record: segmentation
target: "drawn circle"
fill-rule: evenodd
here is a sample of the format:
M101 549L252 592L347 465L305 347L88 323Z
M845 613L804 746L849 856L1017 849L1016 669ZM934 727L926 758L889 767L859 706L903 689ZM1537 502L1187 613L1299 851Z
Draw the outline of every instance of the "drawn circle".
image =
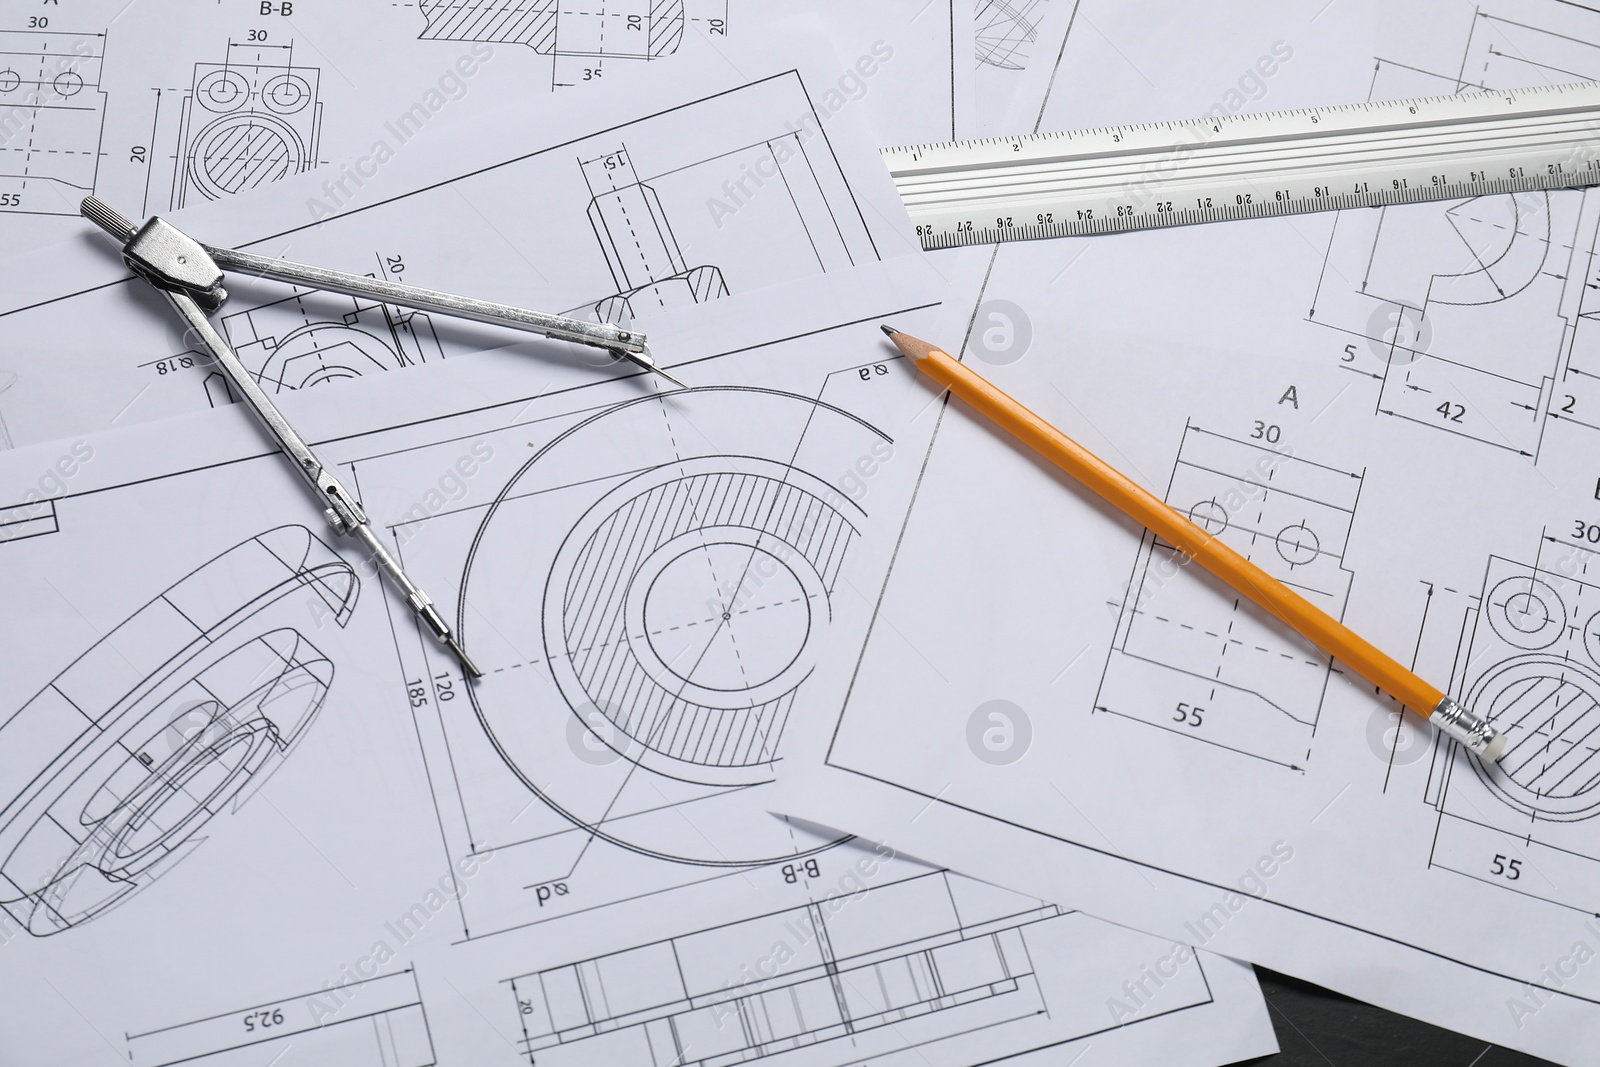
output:
M17 89L21 83L21 78L15 70L7 68L0 71L0 93L9 93Z
M1314 562L1320 552L1320 541L1315 532L1304 524L1300 523L1285 527L1276 535L1275 547L1279 555L1292 566L1300 566Z
M301 527L281 527L238 545L182 578L75 660L0 730L0 747L17 766L32 765L22 794L0 798L7 816L0 824L0 856L33 858L7 867L9 911L37 935L54 933L95 917L152 882L201 843L213 819L241 806L300 740L315 719L330 686L334 665L292 625L274 625L304 618L308 597L343 625L360 587L353 570ZM58 718L67 727L87 715L97 724L92 733L39 728ZM140 649L149 674L131 673L126 649ZM109 691L103 679L116 675L123 682Z
M1525 650L1534 651L1547 647L1559 638L1565 629L1567 618L1565 607L1558 593L1544 581L1528 576L1514 576L1501 580L1490 590L1485 608L1491 627L1503 640Z
M1583 631L1583 642L1585 650L1595 665L1600 666L1600 612L1596 612L1587 622Z
M227 113L238 110L250 97L250 85L246 78L237 71L219 68L204 75L196 84L194 98L207 110L218 113Z
M1498 665L1479 679L1467 696L1466 705L1495 725L1507 738L1505 754L1491 769L1469 759L1480 779L1507 804L1528 815L1553 821L1575 821L1591 816L1600 806L1600 728L1600 676L1570 661L1547 656L1524 656Z
M56 93L63 97L71 97L79 92L84 86L83 77L74 71L69 70L58 73L53 80L52 85Z
M1228 528L1230 518L1227 509L1213 498L1197 502L1190 510L1189 518L1213 536L1219 535Z
M609 695L620 690L635 695L615 726L644 747L636 762L669 777L723 786L755 784L769 779L787 705L813 664L808 645L823 628L813 625L814 613L826 614L825 582L797 543L837 536L849 520L818 502L828 492L804 472L753 457L704 457L672 464L632 478L592 507L567 538L552 568L551 585L569 593L545 597L544 642L555 679L569 705L611 707ZM719 496L721 482L732 479L745 497L771 501L801 493L792 506L810 514L798 532L789 528L788 505L766 514L746 514L739 497ZM680 495L698 502L686 525L643 525L643 517L670 508ZM618 555L618 540L625 537L631 551ZM761 647L765 638L778 637L776 648Z
M289 73L282 73L271 78L262 86L261 96L267 107L275 113L284 115L293 114L305 108L312 98L312 92L308 82L301 76Z
M292 128L270 114L252 113L220 117L204 129L192 144L187 157L188 174L193 184L209 199L216 200L232 194L253 189L304 169L305 150L300 137Z
M713 705L726 702L722 694L736 694L740 704L792 690L811 666L801 662L813 632L813 605L826 605L826 593L814 568L796 553L734 527L696 532L664 545L635 575L630 591L644 589L629 605L629 616L638 615L629 632L643 635L645 647L635 650L660 665L656 677L671 676L684 682L680 692L693 691L699 701ZM736 583L732 595L725 592L730 581Z
M1033 336L1032 320L1020 306L1008 300L995 299L985 301L977 308L973 323L969 350L980 359L992 365L1007 365L1019 361L1030 349Z
M460 635L487 672L467 693L486 738L518 781L582 833L641 854L695 865L748 866L789 859L837 843L797 836L771 815L757 787L774 779L786 725L811 679L833 622L830 598L865 516L843 485L855 462L888 439L852 415L810 399L762 389L696 389L630 401L576 422L540 445L482 515L468 553L457 612Z
M1427 354L1432 340L1433 325L1419 310L1401 305L1385 302L1379 304L1369 316L1365 333L1370 350L1379 358L1395 366L1409 365Z
M966 726L966 738L969 749L980 761L993 766L1007 766L1018 762L1029 751L1033 734L1030 718L1021 707L1008 700L991 700L977 707L969 717Z

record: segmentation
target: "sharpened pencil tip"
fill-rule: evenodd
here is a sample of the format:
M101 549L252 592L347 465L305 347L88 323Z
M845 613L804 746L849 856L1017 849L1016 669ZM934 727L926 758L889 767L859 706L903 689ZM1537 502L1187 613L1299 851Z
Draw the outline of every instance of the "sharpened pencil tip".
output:
M882 325L880 328L886 336L894 337L899 331L888 325Z

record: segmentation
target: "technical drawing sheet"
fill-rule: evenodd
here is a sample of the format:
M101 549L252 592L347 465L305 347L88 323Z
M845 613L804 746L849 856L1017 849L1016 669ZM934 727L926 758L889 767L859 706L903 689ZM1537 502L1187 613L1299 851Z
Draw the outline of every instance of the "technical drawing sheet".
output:
M289 0L235 0L199 5L178 0L77 0L67 5L13 5L0 19L0 247L22 251L74 234L78 202L91 192L138 218L259 191L312 171L336 183L352 169L369 178L377 144L385 155L416 151L442 129L465 127L492 141L540 127L592 102L606 85L646 102L707 68L736 72L784 53L795 35L791 8L752 0L611 0L575 6L537 0ZM807 6L846 64L837 93L871 112L886 142L952 137L972 106L973 0L864 5L820 0ZM895 55L884 74L875 69L886 49ZM872 77L852 68L859 62L874 66Z
M675 92L644 101L612 90L604 101L546 123L513 151L466 128L442 131L430 149L397 158L370 177L330 189L317 175L304 175L251 198L186 208L172 220L206 242L597 320L635 324L648 334L653 319L676 308L713 316L729 297L831 275L916 250L859 102L836 92L840 61L791 41L785 58L746 64L737 77L719 68L682 73ZM74 240L0 264L0 413L10 445L46 440L233 402L232 391L159 299L121 263L112 242L80 218ZM518 334L365 300L306 298L302 290L230 276L231 299L218 316L219 327L256 378L274 395L354 383L520 342L533 359L612 364L605 353L554 347Z
M1588 189L1023 245L936 258L958 272L939 342L1224 540L1496 723L1510 738L1507 757L1487 769L1201 572L954 405L945 411L886 587L862 589L877 609L869 640L839 666L852 688L843 712L805 720L778 808L1104 916L1279 969L1378 1004L1563 1063L1592 1063L1600 1018L1600 474L1597 466L1600 197ZM1572 4L1516 0L1482 5L1249 4L1219 11L1083 3L1040 128L1046 130L1600 77L1600 15Z
M976 74L974 105L979 136L993 136L1007 131L1007 120L1019 101L1041 99L1046 90L1039 87L1041 70L1054 71L1077 7L1077 0L977 0L974 15Z
M172 1065L176 1063L658 1065L766 1062L821 1067L884 1064L1228 1063L1275 1047L1250 968L769 816L768 793L824 648L854 618L844 566L886 553L873 516L904 511L910 456L924 452L934 423L910 371L882 351L879 320L928 326L945 279L922 258L908 256L730 297L715 317L680 308L652 321L654 350L696 388L660 393L655 382L507 349L365 382L360 405L333 389L282 396L285 412L356 491L410 574L437 599L487 676L469 686L359 556L333 542L300 484L237 405L9 451L0 457L0 635L7 706L0 718L0 995L8 1006L0 1063ZM1133 1019L1107 1006L1139 988L1149 1007Z

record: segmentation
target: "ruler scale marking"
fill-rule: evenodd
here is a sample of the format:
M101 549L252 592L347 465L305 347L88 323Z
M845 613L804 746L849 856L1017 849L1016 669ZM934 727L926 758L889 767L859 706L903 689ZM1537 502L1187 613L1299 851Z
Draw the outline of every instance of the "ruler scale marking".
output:
M925 249L1119 232L1209 222L1600 185L1600 83L1588 83L1359 104L906 147L883 152Z

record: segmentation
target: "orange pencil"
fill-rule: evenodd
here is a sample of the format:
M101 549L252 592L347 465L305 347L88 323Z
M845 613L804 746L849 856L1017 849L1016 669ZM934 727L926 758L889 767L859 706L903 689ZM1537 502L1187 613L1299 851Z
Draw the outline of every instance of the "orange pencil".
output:
M1502 754L1507 739L1487 721L1445 694L1098 457L945 352L928 343L884 326L883 331L916 367L1056 465L1323 650L1457 740L1482 759L1493 762Z

